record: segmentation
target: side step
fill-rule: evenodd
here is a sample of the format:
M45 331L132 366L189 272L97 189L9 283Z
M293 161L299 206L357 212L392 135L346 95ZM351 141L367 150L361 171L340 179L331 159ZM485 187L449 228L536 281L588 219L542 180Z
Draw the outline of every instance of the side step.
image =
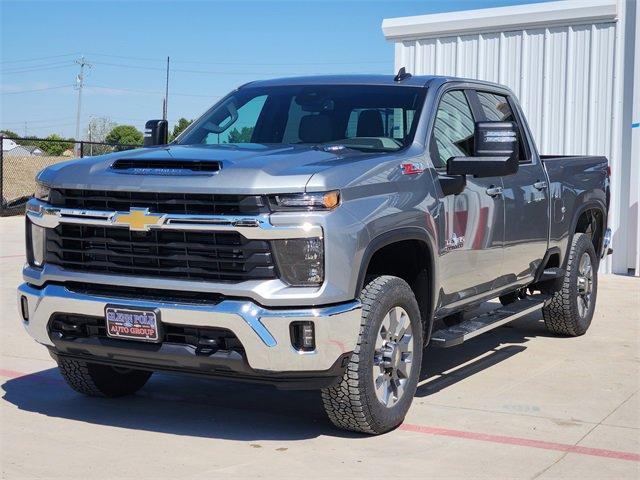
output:
M544 306L545 302L551 298L550 295L536 294L513 303L462 322L454 326L436 331L432 335L430 344L435 347L446 348L462 344L465 341L498 327L506 324L530 313L540 309Z

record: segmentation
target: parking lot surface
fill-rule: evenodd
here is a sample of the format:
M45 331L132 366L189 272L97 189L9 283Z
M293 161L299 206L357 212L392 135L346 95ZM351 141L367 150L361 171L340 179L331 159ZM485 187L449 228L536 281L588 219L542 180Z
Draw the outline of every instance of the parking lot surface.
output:
M591 328L583 338L560 338L546 333L539 311L452 349L425 351L421 383L404 425L385 435L373 437L337 431L326 421L317 392L279 391L270 387L158 373L136 396L118 399L84 398L66 386L45 348L34 343L20 325L15 292L24 258L22 217L0 218L0 271L2 275L0 313L1 342L0 461L3 478L83 478L191 479L239 477L316 478L640 478L640 279L628 277L600 276L597 310Z

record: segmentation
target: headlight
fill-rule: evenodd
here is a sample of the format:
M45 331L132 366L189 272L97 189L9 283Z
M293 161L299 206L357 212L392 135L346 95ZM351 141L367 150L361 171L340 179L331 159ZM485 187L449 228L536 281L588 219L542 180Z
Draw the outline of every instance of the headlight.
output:
M51 188L39 182L37 182L36 185L34 196L36 199L47 202L49 201L50 193Z
M298 211L321 210L330 210L337 207L340 203L340 193L337 189L333 191L325 192L297 193L295 194L280 194L271 196L271 204L273 209L277 211Z
M307 239L292 239L276 240L272 242L278 269L282 280L287 283L293 286L319 286L324 280L324 251L323 240L320 238L309 238Z

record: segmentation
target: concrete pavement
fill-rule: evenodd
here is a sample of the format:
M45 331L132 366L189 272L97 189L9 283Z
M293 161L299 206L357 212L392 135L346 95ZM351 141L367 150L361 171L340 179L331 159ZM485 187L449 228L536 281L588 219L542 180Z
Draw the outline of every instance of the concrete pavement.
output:
M426 350L420 386L404 426L378 438L336 431L325 418L317 392L285 392L268 387L157 373L137 396L121 399L96 399L81 397L66 386L45 348L34 343L21 328L15 298L24 253L22 217L0 218L0 271L2 276L0 312L1 342L0 461L3 478L157 478L188 479L241 477L316 478L638 478L640 474L640 336L640 279L616 276L601 276L598 304L591 330L581 338L559 338L547 333L538 312L450 350Z

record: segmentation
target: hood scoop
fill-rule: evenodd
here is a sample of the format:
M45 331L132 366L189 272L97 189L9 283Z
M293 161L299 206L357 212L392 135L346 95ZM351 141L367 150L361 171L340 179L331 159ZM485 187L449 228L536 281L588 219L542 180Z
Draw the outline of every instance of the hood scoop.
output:
M111 165L111 169L118 173L122 173L140 175L163 175L167 176L180 175L212 175L218 173L222 166L220 161L200 160L158 159L118 159Z

